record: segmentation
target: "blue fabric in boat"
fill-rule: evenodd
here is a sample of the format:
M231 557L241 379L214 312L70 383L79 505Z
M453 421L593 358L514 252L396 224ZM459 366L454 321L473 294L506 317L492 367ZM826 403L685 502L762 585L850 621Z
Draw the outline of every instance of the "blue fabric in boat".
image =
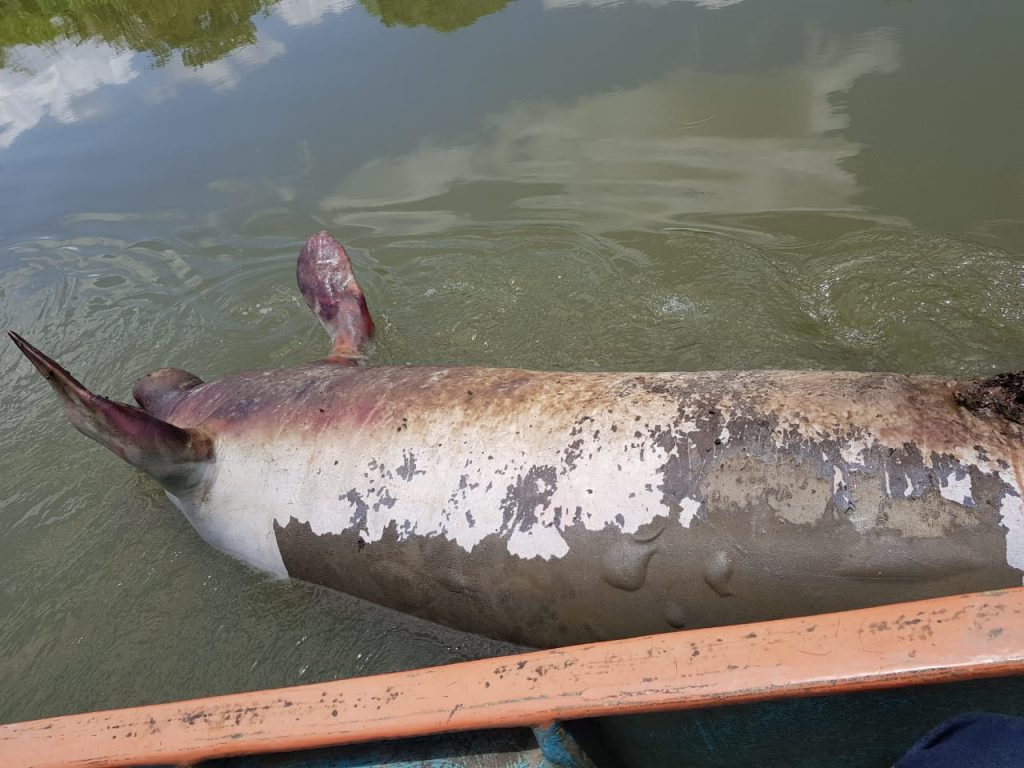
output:
M962 768L967 765L973 768L1015 768L1024 764L1024 718L1006 715L990 714L965 714L947 720L924 736L895 764L894 768Z

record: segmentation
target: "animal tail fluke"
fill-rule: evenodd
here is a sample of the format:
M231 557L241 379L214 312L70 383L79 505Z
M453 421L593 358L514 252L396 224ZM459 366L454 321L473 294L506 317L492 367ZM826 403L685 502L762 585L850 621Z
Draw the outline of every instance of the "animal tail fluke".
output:
M200 482L200 466L213 458L213 447L211 438L199 430L181 428L160 420L140 409L93 394L61 366L13 331L8 331L9 337L55 390L70 421L79 431L103 445L134 466L152 476L171 493L181 494Z

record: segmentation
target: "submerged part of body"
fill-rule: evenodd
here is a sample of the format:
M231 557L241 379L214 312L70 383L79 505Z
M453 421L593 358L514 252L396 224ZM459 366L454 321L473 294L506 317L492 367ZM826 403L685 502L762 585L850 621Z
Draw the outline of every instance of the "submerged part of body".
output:
M205 540L257 567L323 585L457 628L538 647L835 610L1023 583L1024 537L1021 467L1024 432L1008 403L1016 402L1015 379L963 382L875 373L732 372L631 374L559 373L473 368L379 368L348 365L373 330L366 306L342 248L321 232L304 248L299 273L303 294L334 339L329 360L293 369L244 373L207 383L181 371L156 372L136 386L141 411L92 396L57 365L19 338L19 343L60 394L75 425L109 447L140 446L132 463L157 476ZM118 419L95 419L116 404Z

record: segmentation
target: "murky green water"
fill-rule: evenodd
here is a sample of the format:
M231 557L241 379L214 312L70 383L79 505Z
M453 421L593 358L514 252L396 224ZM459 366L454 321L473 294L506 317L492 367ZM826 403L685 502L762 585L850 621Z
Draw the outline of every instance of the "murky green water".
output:
M719 0L613 3L606 0L361 0L129 0L125 3L0 0L0 326L21 331L99 392L126 400L136 376L163 365L186 367L207 378L242 368L294 364L321 356L328 344L294 288L294 257L304 237L326 226L349 247L380 328L372 362L492 364L574 369L837 368L976 374L1024 367L1024 64L1020 44L1024 5L1017 3ZM0 721L376 672L495 652L502 648L308 587L269 580L203 545L151 482L69 428L44 384L6 340L0 346L0 682Z

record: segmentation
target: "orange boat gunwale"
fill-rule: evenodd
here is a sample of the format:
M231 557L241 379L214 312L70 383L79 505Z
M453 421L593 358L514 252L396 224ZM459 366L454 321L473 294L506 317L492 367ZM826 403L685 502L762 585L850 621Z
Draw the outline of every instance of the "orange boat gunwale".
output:
M556 720L692 708L1024 674L1024 587L781 620L677 632L555 649L373 676L0 725L0 752L9 768L93 768L147 764L185 764L215 757L288 751L485 728L542 725Z

